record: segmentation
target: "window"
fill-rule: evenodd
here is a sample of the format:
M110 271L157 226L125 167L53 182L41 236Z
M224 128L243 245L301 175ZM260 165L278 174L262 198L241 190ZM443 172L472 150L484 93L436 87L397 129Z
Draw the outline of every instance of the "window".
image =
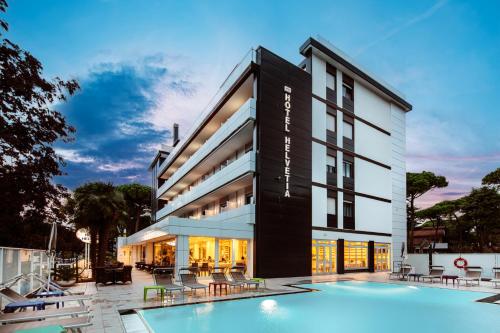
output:
M351 162L343 161L343 176L348 178L352 178L353 177L352 168L352 164Z
M344 217L353 217L353 203L348 201L344 201L343 206L343 213Z
M252 204L253 202L253 193L250 192L245 195L245 205Z
M357 242L345 241L344 246L344 267L346 270L353 269L368 269L368 242Z
M326 87L330 89L335 90L336 88L336 80L334 75L330 73L327 72L326 75Z
M336 198L327 198L327 214L334 215L336 215L336 205L337 203Z
M348 139L352 140L353 138L353 125L349 123L344 121L343 124L343 136Z
M327 123L326 121L327 129L328 130L332 132L335 132L336 130L336 117L329 114L327 114L327 119L326 117Z
M343 97L351 101L353 101L353 88L349 85L345 83L343 83Z
M331 174L337 173L336 172L336 158L328 155L327 158L327 172Z

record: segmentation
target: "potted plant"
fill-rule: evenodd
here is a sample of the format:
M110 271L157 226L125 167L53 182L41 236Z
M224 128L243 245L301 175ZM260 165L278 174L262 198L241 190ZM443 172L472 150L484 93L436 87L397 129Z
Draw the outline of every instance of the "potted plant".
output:
M69 265L65 265L63 266L58 267L56 274L56 279L59 285L66 287L73 286L76 282L76 278L75 269Z

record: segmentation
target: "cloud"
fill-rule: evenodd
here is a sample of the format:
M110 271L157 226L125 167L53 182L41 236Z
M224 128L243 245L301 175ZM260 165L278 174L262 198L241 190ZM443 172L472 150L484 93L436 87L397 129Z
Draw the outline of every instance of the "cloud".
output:
M355 57L360 55L365 52L369 49L378 44L384 41L389 39L403 30L408 28L420 22L429 18L434 15L437 11L447 3L447 0L439 0L432 6L422 13L412 18L388 31L380 37L372 41L359 49L354 55Z
M111 181L118 184L133 181L149 183L148 167L160 145L169 141L171 124L178 119L188 126L196 115L201 110L200 106L208 100L205 96L207 90L200 74L196 75L192 74L185 58L156 55L133 61L118 63L104 63L96 66L80 80L81 90L66 103L59 105L60 111L66 116L68 123L76 127L75 141L67 144L59 143L56 148L57 153L66 160L67 165L64 169L66 175L56 180L69 188L74 188L88 181Z

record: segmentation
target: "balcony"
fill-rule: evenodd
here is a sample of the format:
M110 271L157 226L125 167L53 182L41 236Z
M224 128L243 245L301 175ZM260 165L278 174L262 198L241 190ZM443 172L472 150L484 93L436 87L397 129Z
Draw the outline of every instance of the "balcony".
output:
M162 197L169 190L181 180L204 160L216 150L221 150L232 140L240 141L252 138L253 133L247 130L246 132L242 133L245 126L248 122L256 120L256 101L252 98L242 105L239 110L228 119L197 151L159 188L157 192L157 198ZM227 138L233 136L231 139ZM237 132L240 134L238 137Z
M255 50L251 49L245 55L241 61L235 66L226 79L221 85L216 93L201 112L199 116L195 119L192 126L187 132L186 139L175 147L165 161L161 164L159 169L161 174L165 172L172 164L176 168L181 166L189 155L193 155L198 147L189 147L191 140L197 139L203 141L210 137L212 131L208 129L207 124L212 117L214 111L219 110L216 115L212 120L216 122L222 119L229 110L222 110L221 104L229 94L234 94L231 98L224 103L227 107L236 104L241 105L246 99L252 96L253 80L247 79L237 91L233 93L232 89L256 60L256 54ZM200 134L199 131L204 128L209 133Z
M253 238L253 226L255 222L255 205L249 204L212 216L199 220L171 216L144 229L126 238L126 245L138 244L168 235L212 236L216 237L239 238Z
M251 151L234 161L218 172L208 178L198 185L194 187L189 191L177 197L160 210L156 214L158 220L185 206L220 188L245 175L246 174L255 172L255 151Z

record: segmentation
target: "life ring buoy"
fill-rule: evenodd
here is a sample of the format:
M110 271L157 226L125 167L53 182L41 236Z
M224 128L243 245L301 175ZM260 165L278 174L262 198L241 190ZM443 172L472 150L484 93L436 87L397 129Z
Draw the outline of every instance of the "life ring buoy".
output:
M460 257L454 260L454 265L456 268L463 269L463 268L467 267L468 263L466 259L464 258Z

